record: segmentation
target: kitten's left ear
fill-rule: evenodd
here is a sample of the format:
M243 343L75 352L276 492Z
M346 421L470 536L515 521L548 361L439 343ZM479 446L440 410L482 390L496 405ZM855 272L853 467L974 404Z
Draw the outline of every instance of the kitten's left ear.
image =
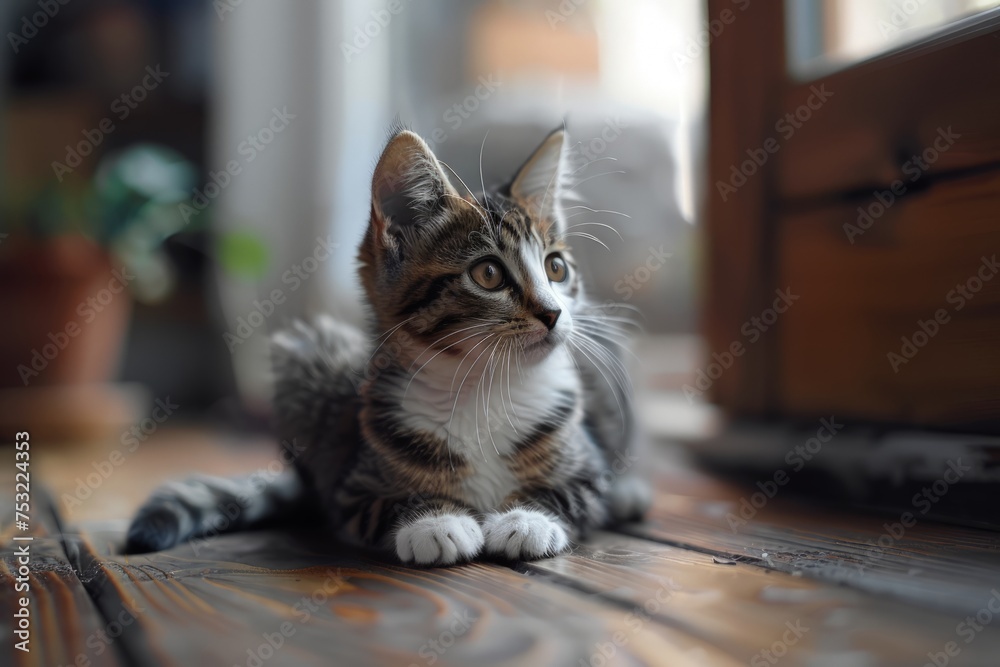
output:
M379 238L387 234L404 237L430 221L447 205L447 198L460 199L430 147L416 134L408 130L401 130L394 135L384 150L375 169L372 181L372 200L371 227Z
M510 196L519 205L527 211L530 216L556 223L558 227L563 228L561 200L567 194L570 172L568 162L568 136L565 130L561 128L551 132L518 171L509 187Z

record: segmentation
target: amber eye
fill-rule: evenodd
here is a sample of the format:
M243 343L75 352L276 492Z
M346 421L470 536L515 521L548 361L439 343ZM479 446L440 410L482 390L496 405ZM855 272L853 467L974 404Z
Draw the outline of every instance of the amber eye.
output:
M489 290L495 290L501 288L504 284L504 273L500 264L494 260L487 259L480 262L471 268L470 274L474 281L483 288Z
M564 259L557 253L553 253L547 257L545 262L546 266L546 271L549 279L554 282L564 282L568 275L568 268Z

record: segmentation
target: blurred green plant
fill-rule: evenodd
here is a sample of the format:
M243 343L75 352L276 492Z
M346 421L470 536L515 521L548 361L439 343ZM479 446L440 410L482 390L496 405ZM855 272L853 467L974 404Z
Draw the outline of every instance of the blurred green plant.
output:
M196 178L195 168L179 154L167 148L148 144L137 144L108 156L100 162L92 179L69 178L58 184L54 179L46 183L31 196L14 204L4 217L11 220L12 233L25 233L36 240L75 234L83 235L103 247L136 278L129 283L135 297L146 302L160 300L170 292L174 283L173 271L162 249L164 240L187 227L178 210L178 203L186 200Z
M221 267L227 272L237 277L250 280L258 280L264 276L269 265L269 253L266 244L256 235L250 232L230 232L221 238L218 246L219 260Z
M103 158L91 180L66 179L61 183L52 180L31 196L16 202L8 201L4 217L11 232L21 232L37 239L80 233L107 249L116 260L137 277L129 284L136 298L147 303L164 299L172 291L175 281L174 271L162 247L166 239L180 232L208 228L207 215L199 215L189 222L181 215L180 204L188 201L196 180L196 168L178 153L168 148L149 144L138 144ZM219 238L218 257L223 269L245 278L258 278L265 272L268 264L267 245L247 232L234 232Z

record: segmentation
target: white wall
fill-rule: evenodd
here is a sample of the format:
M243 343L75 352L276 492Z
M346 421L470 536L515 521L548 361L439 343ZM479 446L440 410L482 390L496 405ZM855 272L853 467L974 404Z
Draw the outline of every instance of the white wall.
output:
M211 89L210 170L221 171L231 159L239 162L242 169L216 199L213 220L216 232L248 231L260 236L269 250L269 267L261 281L247 280L221 269L218 276L227 332L236 332L239 318L247 319L254 308L254 301L263 299L280 289L285 301L244 343L234 346L237 380L248 399L264 399L267 393L266 333L288 319L305 313L323 297L327 271L319 271L298 287L281 279L285 272L315 252L317 236L326 236L332 207L333 157L341 153L339 130L343 108L338 97L344 74L341 59L332 57L329 36L339 33L342 22L341 3L301 0L292 3L245 0L219 18L214 35L216 51L214 81ZM247 137L266 128L276 107L296 116L249 163Z

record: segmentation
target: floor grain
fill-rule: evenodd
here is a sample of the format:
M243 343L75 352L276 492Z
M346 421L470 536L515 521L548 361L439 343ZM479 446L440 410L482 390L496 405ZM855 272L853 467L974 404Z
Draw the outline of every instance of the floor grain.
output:
M49 457L41 463L61 510L36 489L32 572L33 652L4 660L11 638L5 623L0 665L212 665L258 667L285 665L562 665L577 667L616 665L772 665L845 666L946 664L973 667L994 665L1000 652L1000 614L989 610L993 588L1000 590L1000 536L991 532L945 526L923 520L879 547L887 518L806 506L792 497L775 496L742 523L731 520L754 489L735 487L681 466L661 448L651 454L658 492L649 520L599 533L564 556L531 563L480 563L440 569L403 568L384 556L339 545L322 532L260 532L214 537L157 554L126 556L119 554L127 518L154 485L198 459L222 469L233 448L231 441L212 448L210 436L172 438L168 431L155 446L144 446L78 506L69 503L86 460L104 460L101 450ZM15 605L10 501L0 503L4 551L0 577L0 612L9 618ZM269 461L268 454L258 447L238 464L249 471Z

